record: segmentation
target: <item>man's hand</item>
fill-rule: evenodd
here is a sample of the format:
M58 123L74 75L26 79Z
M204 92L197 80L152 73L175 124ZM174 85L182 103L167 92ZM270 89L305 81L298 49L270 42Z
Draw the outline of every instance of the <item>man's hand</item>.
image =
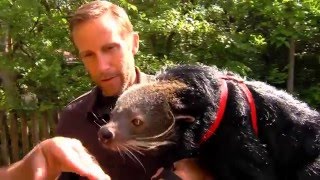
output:
M178 175L182 180L213 180L214 178L208 173L202 169L198 166L195 159L190 158L188 159L183 159L178 161L174 163L174 173Z
M187 158L189 159L184 159L177 161L173 164L173 168L174 170L173 172L170 170L162 168L158 169L158 170L155 175L150 179L155 180L173 179L190 180L213 180L214 178L208 173L205 170L201 169L194 158Z
M73 172L85 177L91 180L96 179L110 179L110 177L104 173L98 164L94 159L86 150L82 145L81 142L75 139L60 137L55 137L44 141L39 144L20 161L14 164L7 169L10 179L24 179L47 180L56 179L61 172Z

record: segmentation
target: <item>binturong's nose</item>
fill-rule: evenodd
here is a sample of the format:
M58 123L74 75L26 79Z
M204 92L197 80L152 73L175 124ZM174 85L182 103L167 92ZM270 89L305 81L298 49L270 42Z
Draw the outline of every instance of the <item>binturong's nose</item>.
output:
M114 138L114 134L111 132L107 126L103 126L99 129L98 133L98 137L99 141L104 142L104 143L108 141L109 140L113 139Z

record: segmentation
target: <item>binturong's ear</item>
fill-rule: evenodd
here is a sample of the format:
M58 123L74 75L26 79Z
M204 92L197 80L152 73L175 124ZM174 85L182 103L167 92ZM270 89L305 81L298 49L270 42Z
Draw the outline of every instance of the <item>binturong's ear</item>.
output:
M179 122L193 123L195 120L196 119L192 116L186 115L178 115L176 116L175 117L176 121Z
M195 121L195 118L193 116L187 115L174 115L169 106L169 104L166 104L168 105L163 108L168 108L169 110L167 111L169 116L171 117L171 119L175 120L177 122L182 122L191 123Z
M195 118L193 116L187 115L180 115L182 114L174 115L173 114L171 115L175 117L173 118L178 122L182 122L191 123L195 121ZM180 99L176 98L173 98L171 101L171 106L172 104L173 108L179 111L182 111L186 108L185 104L182 103Z

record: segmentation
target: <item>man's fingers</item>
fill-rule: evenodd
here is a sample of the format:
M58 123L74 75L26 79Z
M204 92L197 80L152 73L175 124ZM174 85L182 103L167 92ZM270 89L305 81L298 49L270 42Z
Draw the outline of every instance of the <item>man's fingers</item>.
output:
M73 147L74 152L74 156L70 157L73 159L71 159L72 163L70 165L71 167L69 168L76 168L80 170L79 175L88 177L90 179L110 179L110 177L105 174L98 164L94 157L89 154L87 150L83 147L81 143L76 143Z
M46 143L50 145L42 145L44 155L46 158L48 166L48 169L58 169L61 173L61 171L68 172L73 172L78 174L82 176L88 177L90 179L110 179L110 177L106 175L91 155L87 151L83 146L81 142L75 139L59 137L54 138L52 140Z
M37 167L35 170L35 175L34 179L37 180L45 180L46 178L46 173L47 173L44 168L40 167Z
M203 169L202 170L198 164L197 165L197 160L192 158L188 158L190 159L183 159L178 161L174 163L175 173L176 174L181 178L184 180L192 180L196 179L209 180L213 180L213 177L207 172Z
M94 165L90 166L89 171L89 173L84 176L88 177L90 179L107 180L110 180L111 178L103 172L103 170L96 164L92 164Z

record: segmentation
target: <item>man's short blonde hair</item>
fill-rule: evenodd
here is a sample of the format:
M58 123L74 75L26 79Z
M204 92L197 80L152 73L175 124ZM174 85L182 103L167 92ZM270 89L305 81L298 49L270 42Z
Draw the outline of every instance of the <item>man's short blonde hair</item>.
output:
M133 32L133 27L125 10L122 8L110 2L97 0L98 1L93 1L85 4L78 8L74 14L73 14L69 20L69 27L71 32L73 31L76 26L80 24L89 20L97 18L103 15L108 14L117 20L122 27L122 32L128 33Z

